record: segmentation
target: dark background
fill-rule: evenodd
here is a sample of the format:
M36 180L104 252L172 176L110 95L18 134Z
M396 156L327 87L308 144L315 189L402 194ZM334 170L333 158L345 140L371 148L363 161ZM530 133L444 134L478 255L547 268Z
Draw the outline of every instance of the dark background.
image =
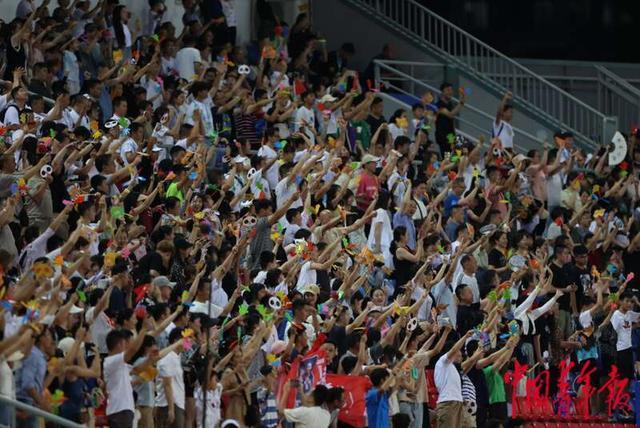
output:
M640 62L640 4L638 0L617 1L611 0L532 0L526 1L508 0L416 0L421 4L507 55L519 58L565 59L622 62Z

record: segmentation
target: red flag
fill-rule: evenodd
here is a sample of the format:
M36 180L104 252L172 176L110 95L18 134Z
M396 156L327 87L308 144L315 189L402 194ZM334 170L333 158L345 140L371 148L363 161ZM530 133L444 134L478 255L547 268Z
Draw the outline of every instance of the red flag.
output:
M277 396L281 396L285 383L294 380L298 380L299 384L299 388L290 388L287 400L287 408L292 408L296 406L295 400L298 392L307 395L311 393L317 384L324 384L326 381L326 364L325 353L323 349L313 349L303 356L300 356L291 362L289 370L286 374L282 373L279 377L278 393Z
M341 421L357 428L362 428L366 426L366 418L365 414L366 406L366 393L372 386L368 377L364 376L340 375L328 374L326 377L327 387L340 387L344 389L343 399L344 403L337 418Z

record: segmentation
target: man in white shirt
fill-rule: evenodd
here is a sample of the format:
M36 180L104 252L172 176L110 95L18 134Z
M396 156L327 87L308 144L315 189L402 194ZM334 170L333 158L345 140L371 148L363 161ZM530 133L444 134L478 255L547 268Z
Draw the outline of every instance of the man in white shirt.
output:
M274 146L276 139L276 134L274 128L269 128L265 130L264 142L258 151L257 155L265 159L267 162L278 157L278 154L274 148ZM278 162L276 162L263 174L269 184L270 189L275 189L279 181L279 166Z
M461 374L458 367L462 362L462 354L461 350L467 339L472 335L472 331L468 331L465 335L453 345L448 353L442 355L435 365L434 380L439 395L436 410L437 423L439 427L457 427L462 426L462 418L463 406Z
M191 92L193 99L189 105L185 119L185 123L195 126L195 124L200 120L202 127L201 129L206 137L214 131L214 127L211 102L207 102L209 91L209 87L208 83L201 81L195 81L191 87Z
M183 376L183 371L180 356L174 351L172 351L159 361L157 366L158 372L158 376L156 380L156 394L155 405L157 409L156 419L161 427L172 427L181 428L184 426L185 394L185 388ZM173 344L182 339L182 329L176 328L169 334L169 343Z
M81 126L90 129L90 121L86 113L90 106L91 101L83 95L76 95L73 100L72 105L63 110L62 118L56 122L65 124L72 132L77 127Z
M513 105L509 104L509 102L512 98L512 92L507 92L502 99L497 111L496 118L493 124L492 137L499 138L503 149L513 150L513 141L514 133L513 128L510 122L511 122L513 114Z
M473 255L470 254L466 254L460 258L460 263L462 270L459 274L454 282L453 292L460 284L464 284L470 287L473 297L473 304L480 304L480 293L476 275L477 267L477 263Z
M286 201L294 195L298 190L298 186L295 181L288 176L281 179L275 188L276 202L277 209L284 205ZM291 208L298 208L302 206L302 202L299 197L291 206Z
M287 421L291 423L295 423L295 426L299 428L326 428L330 425L331 415L322 405L326 403L328 392L327 387L323 385L318 385L313 392L314 406L302 406L292 409L284 409L284 416ZM284 398L288 396L289 384L287 383L284 391L288 394L283 394Z
M284 246L291 245L294 241L296 232L301 229L302 220L302 216L299 208L291 208L286 212L286 217L288 224L285 231L283 243Z
M635 312L630 309L634 306L631 294L624 293L621 297L619 309L615 311L611 318L611 324L617 334L617 341L616 345L617 355L616 363L621 377L632 380L634 377L634 365L632 344L631 335L633 324L637 322L640 318L640 312Z
M143 143L144 139L144 129L142 125L138 123L132 123L129 127L129 138L122 143L119 153L121 158L124 165L128 165L133 162L136 157L140 147Z
M195 39L188 35L183 38L184 47L176 53L175 62L175 67L178 71L180 78L190 81L194 80L194 76L200 74L202 67L202 59L199 50L194 47L195 43Z
M315 94L311 91L302 93L301 98L304 104L298 108L295 115L294 128L295 132L299 132L302 127L306 136L314 143L315 141L315 136L312 129L315 129L315 120L313 107L315 100Z
M130 362L141 346L146 334L146 327L144 326L135 339L129 342L130 332L119 330L113 330L107 335L106 340L109 356L104 359L103 372L107 393L107 402L106 413L110 427L124 428L133 426L135 404L131 382L131 367ZM143 364L136 369L142 372L148 366Z

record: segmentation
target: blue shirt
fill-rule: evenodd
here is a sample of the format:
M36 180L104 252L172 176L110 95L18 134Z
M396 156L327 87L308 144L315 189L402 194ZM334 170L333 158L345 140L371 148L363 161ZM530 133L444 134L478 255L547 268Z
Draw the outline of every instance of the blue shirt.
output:
M20 401L27 404L34 405L34 401L27 391L34 388L38 394L42 394L43 390L43 385L45 378L47 366L47 361L43 352L37 347L33 345L31 352L24 360L21 367L17 372L16 379L16 398Z
M459 199L461 198L452 192L450 192L446 197L444 201L444 210L443 214L446 219L450 216L452 207L458 204Z
M389 398L390 394L387 392L382 393L376 388L371 388L366 395L366 405L368 421L368 428L388 428L390 425L389 410Z
M456 241L456 232L460 224L456 223L457 222L449 221L445 226L444 230L450 241L452 242Z
M415 225L411 217L397 210L393 217L393 227L394 229L400 226L404 226L407 231L407 247L413 251L415 250L416 246L416 232Z

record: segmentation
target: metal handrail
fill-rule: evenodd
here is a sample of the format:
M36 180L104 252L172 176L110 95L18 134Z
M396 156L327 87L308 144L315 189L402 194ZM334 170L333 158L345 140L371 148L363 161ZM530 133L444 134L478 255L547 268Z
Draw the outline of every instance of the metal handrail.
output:
M633 103L640 103L640 90L613 72L604 67L599 65L594 66L598 73L598 79L600 83L611 88L611 89L616 91L621 96ZM603 79L602 76L607 77L607 79Z
M68 420L56 415L30 405L21 402L3 395L0 395L0 403L11 407L16 408L36 417L41 417L48 421L52 422L66 428L84 428L84 426ZM17 426L15 418L15 411L14 414L14 419L11 426L13 427Z
M442 67L443 65L442 63L434 62L416 61L394 60L388 59L384 59L384 63L388 64L397 65L415 65L429 67L427 66L436 67Z
M393 67L389 64L401 64L401 61L378 60L374 60L374 73L376 77L376 86L379 80L383 81L387 87L404 94L415 97L417 95L403 88L392 83L395 80L400 80L396 78L381 77L380 69L398 75L403 80L411 82L431 91L435 94L439 94L440 90L433 86ZM465 110L468 110L487 119L487 124L492 122L496 119L486 112L471 105L467 102L465 105ZM464 118L458 115L457 119L461 122L477 130L482 133L487 133L487 128L479 126L475 123ZM544 142L537 137L519 128L513 127L515 132L535 142L542 144ZM515 145L518 150L522 152L526 151L526 148L516 142ZM414 64L415 65L424 65L429 63ZM440 63L435 65L441 66Z
M598 107L604 112L615 114L618 118L619 124L621 128L628 129L632 127L636 127L640 119L640 90L635 87L611 71L602 66L596 65L595 67L597 74L598 81L597 85Z
M358 5L387 18L383 21L389 24L393 22L403 27L403 34L420 42L426 43L455 63L496 89L504 92L509 88L515 95L515 101L524 103L528 109L535 111L549 122L567 127L587 146L596 146L595 140L606 137L607 124L616 120L607 116L510 58L413 0L349 0ZM487 74L493 72L505 73L508 77L504 79L496 79Z

